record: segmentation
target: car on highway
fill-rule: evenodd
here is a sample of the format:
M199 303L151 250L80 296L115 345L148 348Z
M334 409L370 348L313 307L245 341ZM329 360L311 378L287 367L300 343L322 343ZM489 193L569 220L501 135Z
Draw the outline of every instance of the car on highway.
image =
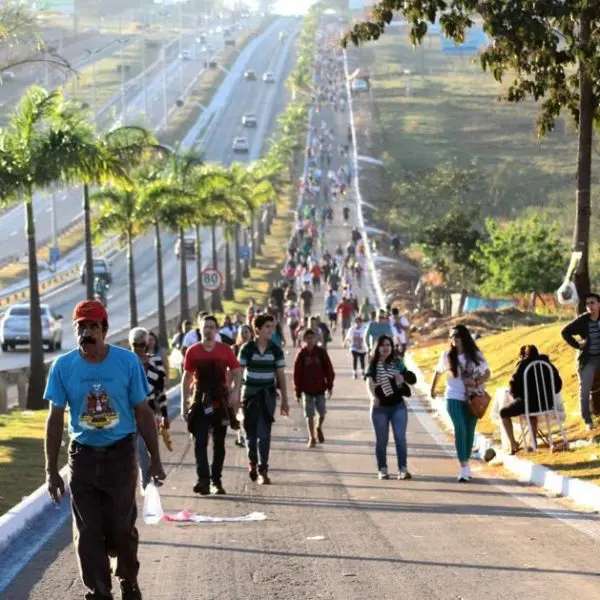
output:
M0 83L2 83L2 81L13 81L17 78L16 77L15 73L12 71L4 71L0 76Z
M244 78L249 81L252 81L256 80L256 74L254 70L250 69L249 69L244 72Z
M112 275L109 261L103 257L93 258L93 270L94 278L98 277L103 280L107 284L112 284ZM86 281L85 270L85 262L83 262L80 267L80 278L81 284L85 285Z
M184 255L186 259L191 259L195 258L196 254L195 245L195 237L191 236L185 236L183 244L184 244ZM175 256L179 258L181 249L181 243L179 238L176 242L174 248Z
M242 119L242 123L244 127L256 127L257 125L257 116L253 113L247 113L243 115Z
M235 47L235 39L231 38L225 40L225 46L234 47Z
M192 59L192 55L190 51L188 50L184 50L179 54L179 58L182 60L190 60Z
M199 44L205 44L207 40L206 34L200 34L199 37L197 37L195 41Z
M249 146L247 138L243 137L236 137L233 141L232 146L232 150L236 153L245 153L249 152Z
M15 304L10 306L0 322L0 346L3 352L7 352L9 349L13 350L19 345L30 345L30 304ZM47 304L41 304L42 339L44 344L50 352L61 349L63 336L62 325L62 315L58 314Z
M273 73L271 72L265 72L262 77L263 82L268 83L273 83L275 82L275 78Z

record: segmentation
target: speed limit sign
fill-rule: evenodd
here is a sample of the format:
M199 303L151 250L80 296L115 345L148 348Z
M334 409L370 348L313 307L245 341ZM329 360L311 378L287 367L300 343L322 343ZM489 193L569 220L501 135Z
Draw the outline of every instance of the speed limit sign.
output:
M212 268L207 268L202 271L202 280L203 288L208 291L218 291L221 287L223 278L219 270Z

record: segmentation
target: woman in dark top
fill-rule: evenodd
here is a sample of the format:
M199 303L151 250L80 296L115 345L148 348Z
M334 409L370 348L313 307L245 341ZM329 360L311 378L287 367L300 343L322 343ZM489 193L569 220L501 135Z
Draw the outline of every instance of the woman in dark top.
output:
M514 436L511 418L526 414L524 397L525 393L525 383L524 376L526 368L534 361L541 361L550 365L553 375L554 390L557 394L562 388L562 381L558 371L546 355L540 355L536 345L527 345L520 348L519 357L516 370L512 377L509 385L511 394L514 400L499 411L502 423L511 444L511 454L515 454L520 448ZM528 374L527 389L528 393L529 413L536 413L541 411L541 405L546 408L546 403L541 403L538 395L535 375L530 370ZM544 369L542 378L538 378L538 384L541 392L552 389L549 373ZM537 437L537 416L531 416L530 419L533 438ZM548 410L554 407L554 396L546 398Z
M411 475L407 468L407 447L406 440L407 418L407 409L404 398L411 395L407 384L416 384L416 377L413 372L407 370L402 360L395 353L393 340L390 336L384 335L378 338L372 359L365 376L369 397L371 401L371 419L376 439L376 455L379 479L389 479L387 464L387 447L389 436L389 429L391 425L395 443L398 466L397 480L411 479Z

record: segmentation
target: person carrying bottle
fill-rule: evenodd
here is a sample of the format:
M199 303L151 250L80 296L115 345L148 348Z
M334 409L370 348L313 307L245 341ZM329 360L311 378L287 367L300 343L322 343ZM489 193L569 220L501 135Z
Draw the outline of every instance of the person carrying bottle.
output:
M65 409L69 407L69 434L71 439L68 455L69 478L73 519L73 535L80 575L86 590L86 598L113 598L109 557L116 557L115 575L119 581L123 600L141 600L142 596L137 582L139 567L138 554L137 507L135 494L138 476L135 434L139 429L150 454L149 478L164 480L166 476L161 463L154 413L146 401L149 390L145 373L139 358L128 350L105 343L108 330L108 315L103 305L95 300L77 303L72 317L78 347L57 358L51 367L44 395L50 406L45 435L46 481L49 494L57 504L66 490L58 469L58 463L64 427Z

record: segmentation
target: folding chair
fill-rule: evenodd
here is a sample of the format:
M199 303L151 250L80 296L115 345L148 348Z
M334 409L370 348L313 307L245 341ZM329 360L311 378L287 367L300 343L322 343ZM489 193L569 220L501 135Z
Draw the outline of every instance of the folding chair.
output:
M525 415L520 416L521 436L525 450L529 452L527 441L527 434L532 432L531 417L545 417L547 433L543 432L540 427L540 419L538 419L537 435L547 443L552 451L554 447L552 436L552 420L554 419L560 428L565 448L568 444L566 434L556 406L555 399L557 393L554 384L554 377L553 370L550 364L544 361L537 360L530 363L526 368L523 374L524 393ZM530 382L534 383L538 404L538 410L530 413L530 400L529 396ZM531 434L533 450L537 450L537 437Z

